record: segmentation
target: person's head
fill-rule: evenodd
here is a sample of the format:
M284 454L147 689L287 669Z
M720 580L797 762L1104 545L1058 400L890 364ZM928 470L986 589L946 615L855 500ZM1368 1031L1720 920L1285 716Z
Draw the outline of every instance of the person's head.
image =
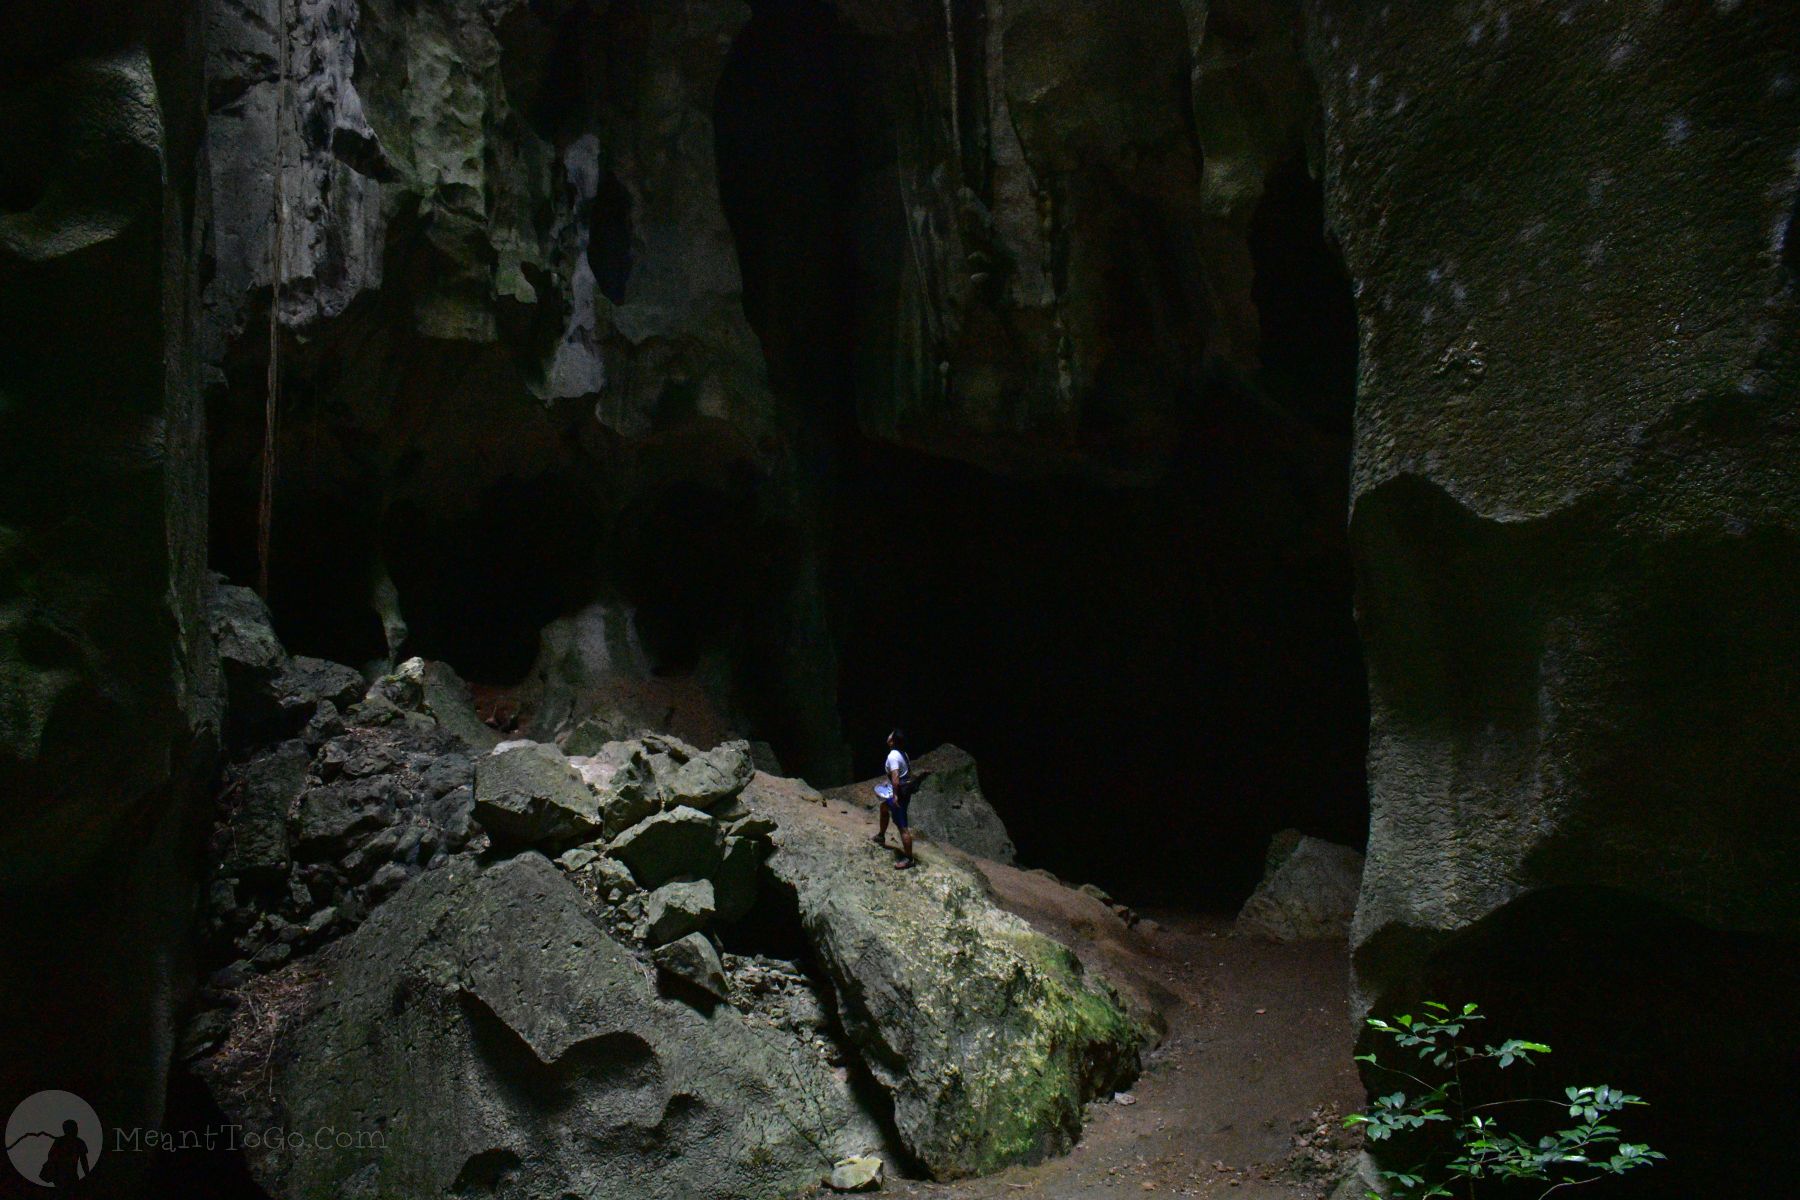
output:
M904 733L899 729L895 727L890 733L887 738L886 744L893 749L899 749L903 748L905 741Z
M65 1135L75 1135L78 1131L78 1126L76 1121L72 1119L66 1119L63 1124L63 1131Z

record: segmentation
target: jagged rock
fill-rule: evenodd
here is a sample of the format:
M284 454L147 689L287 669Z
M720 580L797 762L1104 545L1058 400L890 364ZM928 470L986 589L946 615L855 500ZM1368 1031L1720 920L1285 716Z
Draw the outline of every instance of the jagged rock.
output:
M760 774L745 794L747 804L778 823L768 873L795 897L808 941L837 989L844 1028L893 1102L896 1127L907 1147L936 1178L979 1174L1064 1151L1079 1134L1083 1104L1130 1081L1147 1033L1135 1025L1108 984L1086 976L1074 954L993 905L981 879L942 856L926 856L912 872L894 873L890 856L869 845L865 837L822 821L801 791Z
M303 742L289 741L255 755L238 776L239 792L224 827L224 844L218 870L221 875L253 881L266 881L283 877L289 868L288 821L290 810L304 792L311 758Z
M740 794L750 781L754 768L747 743L739 741L726 743L706 752L695 752L684 746L680 748L690 755L672 771L658 771L657 777L662 789L662 801L665 808L684 805L705 811L710 810ZM673 739L657 739L652 745L675 746Z
M404 661L391 672L378 678L369 686L368 694L380 696L398 708L418 711L423 701L424 660L417 657Z
M772 775L781 776L783 772L777 753L770 743L760 740L751 740L749 744L749 752L754 769Z
M207 594L209 626L220 648L220 661L225 684L228 724L232 742L240 745L295 736L307 727L323 703L346 709L362 698L365 686L361 675L350 668L318 658L287 655L273 629L271 616L262 599L251 589L229 585L216 576Z
M416 710L432 717L441 727L478 753L489 753L501 743L501 735L480 719L466 683L449 664L414 657L400 664L393 673L378 680L374 688L399 708Z
M327 700L320 702L299 735L309 745L316 746L342 734L345 728L341 712L334 702Z
M884 1176L884 1162L879 1156L849 1156L834 1163L826 1183L832 1190L845 1193L875 1191L880 1189Z
M451 752L434 756L420 773L423 785L434 796L442 796L462 786L473 786L474 768L472 760L461 753Z
M723 834L717 823L704 813L690 808L684 807L655 815L633 826L610 844L609 852L627 865L640 885L651 889L677 877L699 878L711 875L719 863L723 847Z
M287 658L269 686L283 712L300 718L301 726L320 702L329 701L342 710L356 704L364 696L366 685L361 674L348 666L313 657L298 655Z
M229 685L234 677L272 679L286 658L286 653L273 629L272 617L263 599L250 588L226 584L221 576L214 575L207 596L207 620Z
M710 880L702 880L670 882L655 889L647 898L644 917L648 942L654 946L659 946L702 930L716 915L715 893Z
M1269 870L1240 912L1236 924L1237 931L1283 942L1347 936L1355 910L1363 866L1363 856L1353 849L1284 830L1271 844Z
M592 871L599 894L614 901L641 890L636 880L626 866L615 858L603 856L592 862Z
M378 1112L391 1136L406 1131L405 1153L390 1145L312 1153L264 1143L247 1154L255 1180L278 1200L360 1194L444 1198L495 1185L518 1197L577 1195L603 1200L678 1200L693 1196L781 1196L814 1184L831 1161L879 1140L873 1123L819 1057L792 1037L750 1023L726 1005L705 1016L682 1001L662 998L628 951L594 926L577 891L540 855L529 853L484 869L464 858L412 881L354 931L282 979L283 1052L269 1058L246 1011L239 1010L223 1049L195 1065L229 1116L249 1127L360 1129Z
M475 818L497 839L516 845L531 845L560 848L592 838L603 832L604 824L598 800L555 747L534 743L500 750L478 761L475 770Z
M746 837L726 836L721 860L713 875L718 918L726 923L740 920L750 912L754 906L763 861L771 843Z
M659 947L652 953L652 960L661 971L718 999L725 999L730 991L719 955L709 939L702 933L694 932Z
M981 791L975 759L957 746L946 744L912 761L914 770L923 774L920 786L909 804L909 818L917 829L933 840L951 845L975 855L1011 865L1017 853L1004 824Z
M330 784L309 790L301 800L295 832L296 848L315 858L332 857L347 850L350 839L361 833L393 823L397 818L397 807L407 799L405 788L391 778L377 778Z
M766 846L771 845L776 823L771 818L746 809L745 815L725 825L727 835L761 843Z
M585 783L599 796L607 836L616 836L657 810L660 803L660 790L640 743L614 742L599 747L590 755L569 758L570 763Z
M599 852L591 847L581 846L563 852L555 861L562 870L573 872L584 869L599 858Z
M443 831L452 848L458 848L467 841L472 831L475 803L473 787L465 785L455 788L441 796L424 804L421 809L427 819Z

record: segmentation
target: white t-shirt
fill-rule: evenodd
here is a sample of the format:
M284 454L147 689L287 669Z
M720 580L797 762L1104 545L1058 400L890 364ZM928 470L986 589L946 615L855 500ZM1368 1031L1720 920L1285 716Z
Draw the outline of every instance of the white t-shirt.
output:
M898 749L891 749L888 754L885 761L884 772L890 775L897 771L899 779L903 782L907 781L910 775L909 763L905 755Z

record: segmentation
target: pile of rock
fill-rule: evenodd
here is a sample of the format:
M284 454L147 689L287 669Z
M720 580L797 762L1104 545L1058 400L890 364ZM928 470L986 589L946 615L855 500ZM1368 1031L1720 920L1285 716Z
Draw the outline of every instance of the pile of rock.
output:
M552 744L507 741L475 765L475 816L502 848L533 848L552 856L593 903L608 929L623 940L654 950L653 960L664 973L718 999L726 993L725 976L717 948L705 934L717 923L735 922L751 910L773 826L736 801L754 773L749 744L734 741L704 752L668 736L653 735L604 745L593 754L567 757Z
M211 993L221 1001L249 975L273 969L350 931L405 881L461 852L481 851L487 842L473 820L473 749L466 738L425 708L428 694L446 714L467 694L453 672L414 660L370 687L353 668L319 659L288 655L273 632L267 608L249 589L214 585L209 618L219 644L229 704L229 730L238 758L225 768L211 850L205 928L214 962L223 964Z
M472 762L448 734L402 726L352 727L324 740L289 739L227 769L221 818L213 837L214 869L208 896L209 928L220 951L243 960L237 966L264 971L348 931L405 881L467 847L481 848L473 822Z
M935 855L897 887L888 854L828 820L811 787L756 771L753 746L732 741L706 751L657 733L585 747L585 755L530 741L501 741L475 717L466 689L447 667L414 660L358 689L348 668L286 656L253 595L221 588L232 702L255 713L226 777L215 838L210 920L219 963L187 1042L190 1062L229 1118L256 1126L348 1128L375 1111L418 1152L301 1156L273 1146L246 1164L269 1194L524 1195L790 1195L834 1177L837 1188L879 1186L878 1148L899 1145L933 1176L975 1174L1065 1149L1078 1132L1082 1105L1133 1076L1144 1034L1103 981L1086 978L1074 955L999 909L969 866ZM739 945L791 947L808 965L759 954L722 954L716 934L759 908ZM945 763L943 796L976 794L972 764ZM879 1104L848 1084L855 1076L889 1093Z

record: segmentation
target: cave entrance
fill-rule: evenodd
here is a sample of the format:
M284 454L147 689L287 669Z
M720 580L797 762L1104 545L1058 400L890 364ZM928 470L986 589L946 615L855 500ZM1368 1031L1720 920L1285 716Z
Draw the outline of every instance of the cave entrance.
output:
M619 584L635 608L637 632L655 675L689 675L714 655L737 661L763 607L761 581L769 579L777 560L791 557L782 550L783 532L756 518L750 469L738 470L735 486L719 486L716 482L676 481L650 494L625 513Z
M447 662L471 682L507 687L525 680L539 653L539 633L549 622L581 608L594 594L605 533L600 501L574 479L549 474L496 480L468 497L400 501L389 507L382 525L382 559L391 575L409 634L400 654Z

